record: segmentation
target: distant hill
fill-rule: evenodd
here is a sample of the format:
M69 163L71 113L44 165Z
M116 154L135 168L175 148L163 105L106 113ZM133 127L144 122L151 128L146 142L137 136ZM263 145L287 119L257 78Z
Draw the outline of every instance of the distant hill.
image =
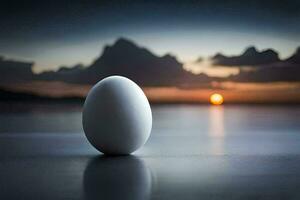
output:
M12 91L2 88L0 88L0 101L10 101L33 102L37 101L41 102L46 101L46 102L51 101L60 101L64 102L68 101L75 102L83 102L84 100L84 98L78 97L62 97L56 98L52 97L40 96L36 94L26 92Z
M256 48L252 46L253 47L248 47L241 55L235 56L225 56L219 53L213 57L212 56L213 63L214 65L229 66L229 67L238 66L240 67L247 66L245 67L252 66L252 67L266 65L273 63L279 62L280 60L278 54L278 53L271 49L269 49L259 52Z
M300 48L292 55L286 59L279 59L277 51L270 49L259 51L254 47L250 47L241 53L233 56L227 56L220 53L210 58L213 64L209 67L216 68L220 66L229 68L233 67L238 69L240 73L224 78L211 77L205 74L194 74L184 69L183 64L178 61L175 56L168 54L161 56L156 55L147 49L136 44L128 39L120 38L112 44L105 46L100 56L95 59L93 63L88 66L78 64L72 67L66 66L62 66L56 71L50 71L39 74L32 73L33 62L13 60L4 58L0 56L0 101L39 102L78 102L82 103L92 85L105 77L113 75L120 75L128 77L140 85L143 89L151 102L206 102L210 94L214 91L218 91L223 94L227 102L299 102L300 66ZM261 90L246 91L248 86L253 89L254 85ZM266 83L272 84L260 85Z
M32 80L34 78L34 74L32 72L33 62L17 61L18 60L5 59L4 57L0 56L0 83L6 82L7 83L11 82L28 81Z
M300 65L300 47L298 47L296 51L292 56L285 60L287 62L292 64L296 64Z
M77 66L70 68L65 68L56 72L45 72L35 77L35 79L42 80L57 80L74 83L89 84L94 84L105 77L113 75L120 75L125 76L133 80L143 86L180 86L196 84L199 82L207 82L211 80L207 75L195 75L183 69L183 64L177 61L177 59L173 56L168 54L161 57L155 55L145 48L137 46L136 44L129 40L122 38L116 41L113 45L105 47L101 56L96 59L90 66L82 67L84 66Z
M253 82L290 81L300 81L300 48L291 56L287 59L281 60L275 50L269 49L258 51L255 47L251 46L239 55L231 56L227 56L219 53L211 58L213 64L211 67L233 67L239 68L241 73L224 78L211 77L205 74L194 74L184 69L182 64L173 56L169 54L162 56L155 55L147 49L136 44L132 41L124 38L120 38L110 45L105 46L101 55L90 65L86 66L78 64L72 67L64 66L60 67L58 71L50 71L39 74L32 73L33 62L10 60L0 56L0 85L10 83L14 84L26 81L58 81L67 83L84 84L94 84L105 77L113 75L120 75L128 77L143 87L154 86L164 86L193 88L216 81ZM250 68L255 70L248 70Z

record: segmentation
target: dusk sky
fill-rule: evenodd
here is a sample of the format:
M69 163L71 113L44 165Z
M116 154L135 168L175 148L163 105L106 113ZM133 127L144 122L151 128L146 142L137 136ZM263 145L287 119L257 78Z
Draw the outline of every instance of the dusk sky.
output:
M241 54L248 46L254 46L259 50L270 48L275 49L279 54L280 58L285 58L293 54L300 43L300 1L295 0L285 1L219 1L215 0L207 1L96 1L58 2L26 1L17 3L12 1L2 2L0 9L0 54L9 58L26 60L35 62L35 70L39 71L49 69L54 69L62 65L73 65L77 63L89 64L100 55L104 46L112 43L119 37L129 38L138 44L146 47L156 54L161 55L168 53L175 55L179 61L188 64L200 57L212 56L219 52L228 55L234 55Z

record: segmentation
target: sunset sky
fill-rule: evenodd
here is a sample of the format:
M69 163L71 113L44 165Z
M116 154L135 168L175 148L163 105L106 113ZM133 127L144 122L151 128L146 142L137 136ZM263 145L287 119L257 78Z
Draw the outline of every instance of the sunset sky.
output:
M52 2L30 1L18 2L18 6L12 1L2 3L0 9L0 54L7 57L35 62L35 71L40 71L57 68L62 65L70 66L78 63L89 64L100 55L104 46L113 43L117 38L122 37L130 38L142 46L146 47L159 56L169 52L176 56L178 60L184 63L186 68L196 72L207 72L211 75L223 76L232 73L236 73L236 69L206 69L210 62L194 63L200 57L206 59L220 52L226 55L240 55L248 46L254 46L259 50L270 48L275 49L282 59L289 57L300 44L300 1L250 1L246 2L234 1L196 1L192 0L184 1L137 1L128 0L124 1L81 1L69 3L65 2Z
M296 0L279 1L263 0L244 1L230 0L205 0L201 1L191 0L151 0L63 1L11 1L1 1L0 12L0 89L21 93L52 97L85 97L91 86L107 76L118 75L128 77L143 88L151 102L207 102L213 93L223 94L226 103L287 103L300 103L300 1Z

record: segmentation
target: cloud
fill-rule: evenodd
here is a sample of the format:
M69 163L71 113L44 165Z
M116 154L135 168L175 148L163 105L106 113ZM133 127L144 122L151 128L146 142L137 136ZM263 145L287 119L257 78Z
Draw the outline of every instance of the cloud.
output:
M274 63L280 61L279 56L278 58L278 53L271 49L263 50L265 51L258 52L255 47L248 47L241 55L235 56L225 56L219 53L211 58L212 62L214 66L218 66L237 67L249 67L249 66L253 67L257 67Z

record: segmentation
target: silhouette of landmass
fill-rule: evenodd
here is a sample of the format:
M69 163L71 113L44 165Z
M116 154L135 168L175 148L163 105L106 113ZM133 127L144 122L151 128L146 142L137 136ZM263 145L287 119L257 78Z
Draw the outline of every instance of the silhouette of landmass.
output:
M290 57L284 60L280 60L276 61L275 57L273 60L269 58L269 63L266 62L263 66L262 64L252 67L256 69L254 70L245 70L247 71L241 70L239 74L232 76L228 77L229 80L237 82L296 82L300 81L300 47L299 47L294 54ZM251 65L247 65L250 66L251 68Z
M83 102L85 98L83 97L76 96L72 97L71 96L67 97L55 97L45 96L41 96L37 94L26 92L15 91L11 91L6 89L0 88L0 101L16 101L29 102L38 101L40 102L57 101L55 102L60 101L67 102L65 101L73 102L77 102L81 103Z
M194 74L184 69L183 64L178 61L176 57L169 54L162 56L158 56L154 54L147 49L136 44L132 41L124 38L121 38L111 45L105 46L101 55L95 59L93 63L87 66L79 64L72 67L64 66L60 67L58 71L49 71L38 74L33 73L34 62L10 60L0 56L0 86L6 90L0 93L0 99L4 100L15 99L36 99L45 97L52 99L62 98L64 99L68 98L73 99L72 94L81 99L86 95L87 91L91 85L108 76L115 75L120 75L128 77L143 87L172 87L189 89L198 88L202 88L211 89L213 84L215 90L221 82L248 82L252 83L267 82L300 82L300 46L295 53L285 60L281 60L275 50L270 49L259 51L254 47L249 47L239 55L233 56L227 56L219 53L211 58L213 64L212 67L235 67L240 69L240 73L223 78L211 77L205 74Z
M169 54L162 56L157 56L145 48L137 45L128 39L121 38L111 45L105 46L101 55L89 66L84 66L80 64L70 67L64 66L60 67L58 71L50 71L39 74L32 73L33 62L27 62L12 60L7 60L0 56L0 83L6 83L28 81L60 81L69 83L86 84L94 84L105 77L113 75L120 75L125 76L133 80L142 86L165 86L188 87L196 87L200 84L216 81L261 82L280 81L300 81L300 48L289 58L285 60L280 60L276 51L269 49L260 52L254 47L247 48L241 55L233 56L226 56L219 53L211 58L214 65L228 67L237 67L241 69L239 74L230 76L226 78L221 78L211 77L205 74L194 74L184 69L182 64L173 56ZM243 70L244 67L251 68L255 68L255 70Z
M229 66L229 67L236 66L242 67L245 66L251 66L255 67L256 66L260 66L269 64L279 62L280 60L278 56L278 53L271 49L268 49L261 52L258 52L256 48L252 46L252 47L247 48L241 55L237 56L230 56L228 57L221 54L218 54L213 57L212 58L214 65Z
M29 81L33 79L35 75L33 74L32 69L34 63L32 62L17 61L15 60L6 59L2 56L0 56L0 83L20 82L21 81Z
M86 67L79 65L69 68L62 68L56 72L46 72L39 75L35 76L35 80L58 80L72 83L89 84L94 84L105 77L113 75L121 75L131 79L142 86L174 86L193 85L198 83L211 81L211 78L204 74L199 75L195 75L183 69L183 64L177 61L177 59L173 56L168 54L161 57L155 55L148 50L135 44L132 41L122 38L116 41L113 45L105 47L101 56L96 59L91 65Z

